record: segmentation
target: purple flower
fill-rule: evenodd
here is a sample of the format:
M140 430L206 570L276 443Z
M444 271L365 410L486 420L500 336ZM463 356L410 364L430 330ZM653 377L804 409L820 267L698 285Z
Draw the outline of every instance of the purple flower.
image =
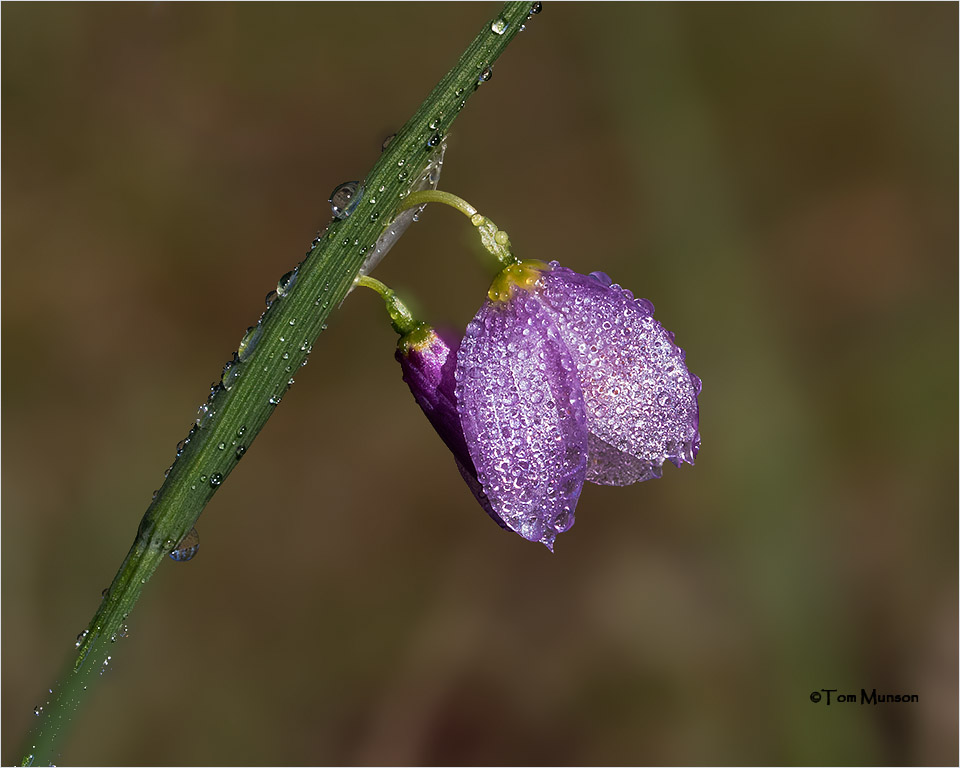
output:
M614 284L603 272L584 276L553 263L526 261L507 266L494 280L486 301L469 325L457 356L455 400L465 441L477 477L493 512L510 528L527 539L542 542L552 550L555 536L573 526L575 508L585 479L598 484L624 485L661 476L664 461L692 463L699 448L697 397L701 382L686 369L683 352L653 316L653 305Z

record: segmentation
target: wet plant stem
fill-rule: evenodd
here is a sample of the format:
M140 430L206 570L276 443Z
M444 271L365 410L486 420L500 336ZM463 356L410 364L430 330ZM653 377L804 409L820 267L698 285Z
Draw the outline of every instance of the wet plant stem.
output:
M230 474L278 404L307 358L330 313L343 302L370 253L431 159L432 150L439 145L468 98L487 77L481 77L530 18L531 2L510 2L486 23L458 61L384 150L363 183L363 194L348 218L332 221L325 233L316 240L291 281L278 288L279 295L224 370L221 383L213 387L164 482L142 518L133 543L89 625L77 640L77 653L47 698L25 743L22 765L48 765L60 759L60 744L67 727L85 699L86 692L111 664L129 615L154 571L193 527L207 503ZM384 70L384 81L389 81L395 73Z
M444 191L432 189L413 192L406 197L400 207L398 212L432 203L440 203L455 209L466 216L479 233L484 247L505 267L518 262L511 250L509 237L505 231L501 230L489 219L481 214L470 203L455 195Z

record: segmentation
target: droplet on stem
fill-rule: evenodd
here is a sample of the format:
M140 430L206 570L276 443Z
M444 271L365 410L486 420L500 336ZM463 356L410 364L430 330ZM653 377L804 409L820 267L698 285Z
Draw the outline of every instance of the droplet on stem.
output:
M296 281L299 268L298 268L284 274L277 283L276 295L280 298L286 297Z
M193 527L170 554L170 558L178 562L185 562L191 560L196 554L199 548L199 535L195 527Z
M334 217L341 220L348 218L352 213L362 198L363 192L363 186L357 181L349 181L341 184L335 188L328 201L330 204Z

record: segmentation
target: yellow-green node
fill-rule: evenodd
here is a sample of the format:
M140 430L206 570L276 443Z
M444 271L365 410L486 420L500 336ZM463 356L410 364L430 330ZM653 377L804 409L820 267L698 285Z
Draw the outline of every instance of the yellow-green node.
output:
M403 355L407 355L415 351L419 352L425 349L431 344L435 343L439 340L433 328L428 323L422 322L417 322L415 327L410 331L404 334L398 341L398 348Z
M525 260L507 266L495 277L488 292L488 296L491 301L507 301L512 295L514 289L518 288L529 291L533 288L543 273L550 270L549 264L539 260Z

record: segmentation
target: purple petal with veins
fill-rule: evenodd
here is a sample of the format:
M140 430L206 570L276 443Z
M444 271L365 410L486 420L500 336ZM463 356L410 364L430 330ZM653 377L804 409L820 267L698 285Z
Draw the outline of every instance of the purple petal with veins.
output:
M536 296L519 287L504 301L487 300L468 326L456 360L456 398L466 443L482 486L494 510L511 530L532 541L539 541L552 550L555 536L573 526L575 509L585 477L587 462L587 433L583 398L574 360Z
M692 464L700 445L697 396L700 390L700 380L688 372L684 361L685 353L674 343L674 337L653 318L653 305L615 284L602 272L584 276L552 262L538 284L537 297L556 325L563 340L575 360L584 397L590 442L590 459L586 479L598 484L623 485L661 476L663 461Z

